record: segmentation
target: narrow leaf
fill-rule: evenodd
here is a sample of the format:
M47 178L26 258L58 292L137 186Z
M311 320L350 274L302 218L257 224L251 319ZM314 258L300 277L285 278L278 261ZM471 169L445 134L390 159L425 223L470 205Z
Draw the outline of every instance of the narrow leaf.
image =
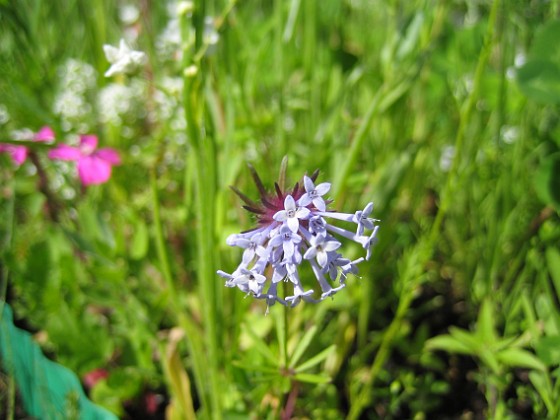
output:
M556 292L557 296L560 297L560 253L557 248L548 247L545 253L547 264L548 270L552 279Z
M454 337L465 345L471 349L471 354L476 354L481 350L482 344L478 338L473 334L468 331L459 328L453 327L449 327L450 335Z
M256 351L257 351L264 357L274 366L278 366L278 357L272 352L267 344L246 324L244 324L244 329L247 333L252 339L252 343Z
M509 348L501 351L497 353L497 357L499 361L508 366L514 367L527 368L543 371L546 371L546 367L543 362L534 355L526 350L518 348Z
M292 355L289 363L290 367L294 367L298 362L310 343L317 331L317 326L314 325L306 331L302 338L299 341Z
M301 372L310 368L320 363L324 360L335 350L336 346L333 344L327 348L295 368L296 372Z
M546 337L541 337L535 345L535 349L538 356L540 360L544 363L549 366L558 365L560 362L560 336L548 336Z
M287 341L286 332L286 321L283 315L284 315L283 311L273 311L277 335L278 343L280 351L280 358L283 364L287 364L286 345L286 339Z
M286 182L286 176L288 161L288 156L284 156L281 162L279 174L279 185L282 190L286 189L285 188Z
M481 307L478 316L477 327L477 334L484 343L494 343L497 339L494 327L495 324L493 316L493 305L489 299L485 299Z
M296 380L303 382L318 384L327 383L331 382L331 378L327 375L323 374L310 374L303 373L299 374L296 374L295 377Z
M430 339L426 341L426 349L431 350L441 350L446 351L452 353L456 353L470 355L474 355L475 353L472 348L467 345L456 338L449 335L441 335Z

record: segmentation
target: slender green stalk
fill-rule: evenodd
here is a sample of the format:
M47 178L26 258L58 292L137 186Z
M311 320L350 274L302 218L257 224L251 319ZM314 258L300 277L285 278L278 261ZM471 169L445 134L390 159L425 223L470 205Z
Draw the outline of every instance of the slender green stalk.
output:
M205 125L206 105L204 98L204 77L205 61L201 56L199 61L191 62L190 71L185 73L184 83L185 87L183 100L187 124L190 152L195 156L193 168L186 168L194 172L195 193L196 243L197 277L204 323L207 387L198 391L208 394L209 405L206 406L206 415L213 419L221 418L220 388L218 378L220 330L220 309L215 270L215 234L214 230L215 210L215 192L217 180L217 173L214 138L208 136ZM193 19L195 23L196 39L195 44L199 50L202 46L204 26L200 24L204 18L204 2L200 1L195 4Z
M278 86L280 90L277 97L276 104L275 139L278 145L278 150L281 156L288 154L288 144L285 137L284 128L284 73L283 68L284 64L283 53L283 33L284 29L283 18L283 12L284 0L274 0L274 20L275 24L274 31L274 57L276 77L276 86Z
M172 308L173 314L177 317L178 323L185 332L185 337L190 354L193 360L194 374L195 381L199 390L203 390L205 381L206 367L207 363L204 359L204 350L202 344L196 338L200 335L193 322L181 306L171 272L168 253L166 248L160 211L160 207L158 193L156 172L153 168L150 174L150 182L152 194L153 220L155 235L156 248L162 272L167 288L167 292L168 300ZM206 393L201 391L200 394L201 401L203 406L209 406L208 397Z
M491 50L494 37L494 32L497 22L498 11L500 7L500 0L495 0L493 3L481 52L476 66L473 88L460 114L460 120L455 143L455 154L450 173L441 195L441 202L433 224L426 239L419 242L405 257L405 269L402 276L402 286L399 303L396 314L384 335L378 351L371 366L368 378L357 398L352 405L348 418L357 419L370 400L373 385L388 357L389 357L392 345L396 336L401 329L402 322L413 300L415 290L423 274L423 267L432 255L441 226L453 198L452 194L455 188L459 173L460 160L463 156L463 151L466 137L465 133L471 118Z
M176 292L170 267L168 254L165 245L163 229L160 211L159 197L158 195L156 169L152 169L150 173L150 183L152 194L152 206L154 222L154 228L156 248L162 272L174 309L178 309L178 305L176 297Z

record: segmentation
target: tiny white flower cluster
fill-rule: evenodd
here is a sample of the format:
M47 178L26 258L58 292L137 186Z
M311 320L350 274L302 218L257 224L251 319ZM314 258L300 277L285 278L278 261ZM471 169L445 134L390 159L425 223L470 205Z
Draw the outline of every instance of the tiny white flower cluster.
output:
M89 102L88 95L92 92L96 85L96 71L92 66L84 62L74 59L68 59L58 70L59 80L60 80L58 93L55 97L53 105L53 112L60 117L63 129L66 131L88 131L90 127L90 119L92 108Z
M144 97L145 91L145 84L142 80L134 79L127 85L115 83L111 83L106 86L99 92L98 99L98 105L101 121L105 123L109 123L116 126L131 124L138 119L143 117L142 113L145 113Z

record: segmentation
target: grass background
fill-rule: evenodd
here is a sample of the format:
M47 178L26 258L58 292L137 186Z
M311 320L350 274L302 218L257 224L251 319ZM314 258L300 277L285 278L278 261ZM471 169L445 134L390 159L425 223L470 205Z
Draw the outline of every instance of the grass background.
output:
M12 140L14 130L52 125L59 141L71 141L74 134L96 133L102 145L118 148L124 160L106 185L81 189L70 166L49 162L43 149L36 151L38 160L17 168L2 154L0 256L4 296L47 353L80 376L99 368L110 373L90 390L90 399L122 416L149 415L145 398L155 396L159 407L152 416L219 418L453 418L474 416L555 418L560 412L558 370L560 270L558 91L558 1L520 1L217 1L172 4L163 2L61 1L54 3L0 1L0 86L2 111L1 139ZM257 197L246 163L254 165L267 186L272 187L285 155L291 183L318 168L321 181L331 181L335 208L351 213L373 200L381 228L372 259L360 266L360 275L332 300L285 310L276 304L265 317L266 304L224 287L215 270L232 271L241 255L224 243L229 234L251 228L254 222L228 187L234 185L251 197ZM116 45L122 36L148 55L148 63L134 75L107 79L103 44ZM211 16L217 42L211 44L204 16ZM134 5L138 14L133 20L123 18L126 5ZM347 244L346 256L357 258L361 251ZM10 381L3 380L0 391L7 402Z

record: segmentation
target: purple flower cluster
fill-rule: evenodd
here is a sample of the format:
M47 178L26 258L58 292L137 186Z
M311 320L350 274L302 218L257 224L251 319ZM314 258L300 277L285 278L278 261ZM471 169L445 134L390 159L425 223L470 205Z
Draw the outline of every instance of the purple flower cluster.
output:
M360 244L366 251L366 260L370 258L372 247L376 241L378 227L377 220L370 217L373 209L373 203L368 203L364 209L353 213L341 213L327 209L331 201L324 198L332 185L326 182L315 185L317 170L311 177L303 176L303 190L298 182L291 191L285 192L275 183L275 194L268 194L254 169L253 175L261 196L260 203L250 199L236 189L232 188L246 204L244 208L256 214L259 224L257 228L242 233L230 235L227 239L227 245L243 248L243 254L239 266L230 274L218 269L217 274L226 279L225 286L235 287L259 299L266 299L269 306L277 302L285 305L296 306L302 299L309 302L317 302L333 295L346 286L347 274L357 274L357 264L364 261L363 257L351 261L338 252L342 244L336 237L344 237ZM311 289L305 290L300 275L300 268L303 261L308 262L321 290L320 296ZM278 284L282 281L288 282L293 288L293 295L282 297L278 296ZM331 224L333 220L356 224L355 230L348 230Z

